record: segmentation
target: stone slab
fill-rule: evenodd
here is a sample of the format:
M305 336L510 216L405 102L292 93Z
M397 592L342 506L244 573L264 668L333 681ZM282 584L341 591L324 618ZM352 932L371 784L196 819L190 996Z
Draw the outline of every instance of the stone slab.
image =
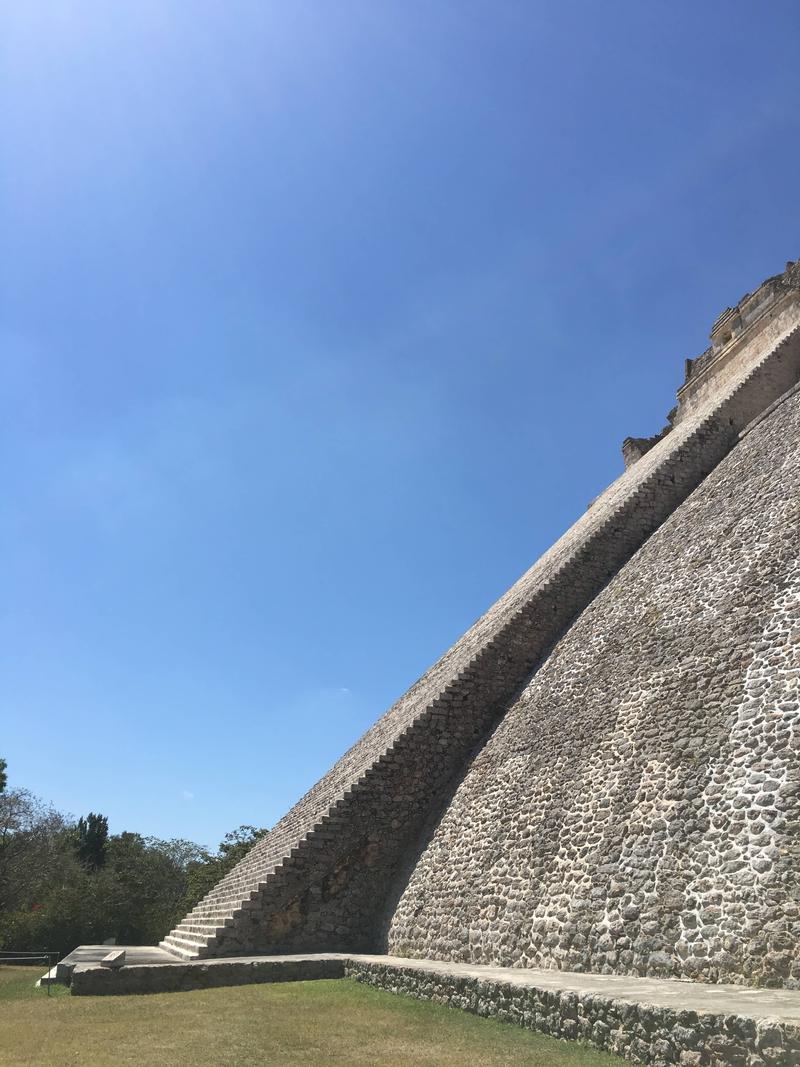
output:
M64 979L58 972L58 967L54 966L43 975L35 984L37 988L45 987L49 985L64 984Z
M118 969L124 966L126 962L126 951L123 949L117 949L107 954L100 962L101 966L113 969Z
M155 946L131 946L103 944L99 945L80 945L61 960L59 966L74 966L78 964L98 963L112 952L124 951L126 964L174 964L176 961L174 956L160 948Z
M334 979L344 977L345 958L332 955L315 956L227 958L204 961L181 961L131 964L116 970L110 970L99 963L81 963L74 967L71 979L72 995L116 995L173 992L241 985L306 980Z
M55 968L45 974L41 980L42 984L55 983L68 984L73 971L78 964L84 965L99 964L112 952L124 952L125 964L174 964L176 961L174 956L158 947L150 946L112 946L100 944L79 946L59 961Z

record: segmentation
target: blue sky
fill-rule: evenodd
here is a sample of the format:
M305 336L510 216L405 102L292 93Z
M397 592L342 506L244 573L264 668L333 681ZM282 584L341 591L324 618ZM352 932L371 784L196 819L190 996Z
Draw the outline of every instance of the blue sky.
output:
M800 160L800 8L794 3L493 0L267 0L8 3L0 5L0 343L2 507L0 514L0 738L12 779L72 813L105 812L113 828L212 843L241 822L269 825L506 589L621 470L620 440L660 430L682 376L683 358L702 352L715 315L800 254L797 189Z

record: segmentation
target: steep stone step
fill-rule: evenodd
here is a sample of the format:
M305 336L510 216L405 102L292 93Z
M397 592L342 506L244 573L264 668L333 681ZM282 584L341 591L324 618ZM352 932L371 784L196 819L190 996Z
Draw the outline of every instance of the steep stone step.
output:
M160 943L160 947L164 947L169 951L187 958L195 958L202 957L208 954L215 941L213 937L205 939L187 935L178 935L172 932Z
M178 947L188 951L199 951L208 947L215 941L215 935L205 935L185 933L177 934L169 934L167 939Z
M205 905L190 914L194 917L213 917L230 915L236 911L247 910L252 904L251 895L255 896L255 891L251 892L243 891L242 895L233 895L222 900Z
M178 959L184 961L192 961L200 958L199 953L195 951L191 951L185 950L176 945L172 944L169 940L165 939L158 944L160 948L174 956Z
M215 936L218 931L225 928L233 925L234 921L232 917L227 917L218 921L185 920L178 925L173 932L180 936L187 935L191 937L209 938Z

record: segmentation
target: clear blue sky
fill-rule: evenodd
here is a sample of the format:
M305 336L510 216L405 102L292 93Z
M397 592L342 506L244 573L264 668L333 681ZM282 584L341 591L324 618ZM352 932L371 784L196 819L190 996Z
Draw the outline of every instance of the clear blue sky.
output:
M2 382L0 554L0 748L12 778L70 813L107 812L113 828L212 843L241 822L269 825L523 572L621 469L620 440L660 430L682 376L683 358L702 352L713 317L800 253L800 6L790 3L519 0L139 0L135 3L6 1L0 9L0 378Z

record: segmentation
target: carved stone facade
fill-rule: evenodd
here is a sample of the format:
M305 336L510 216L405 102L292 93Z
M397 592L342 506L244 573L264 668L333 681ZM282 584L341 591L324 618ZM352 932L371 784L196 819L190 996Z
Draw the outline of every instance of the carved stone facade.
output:
M712 348L692 364L668 428L631 457L631 465L576 523L334 767L161 944L185 958L299 951L385 952L444 959L772 984L800 982L798 737L800 656L799 553L800 448L800 268L794 264L715 323Z

